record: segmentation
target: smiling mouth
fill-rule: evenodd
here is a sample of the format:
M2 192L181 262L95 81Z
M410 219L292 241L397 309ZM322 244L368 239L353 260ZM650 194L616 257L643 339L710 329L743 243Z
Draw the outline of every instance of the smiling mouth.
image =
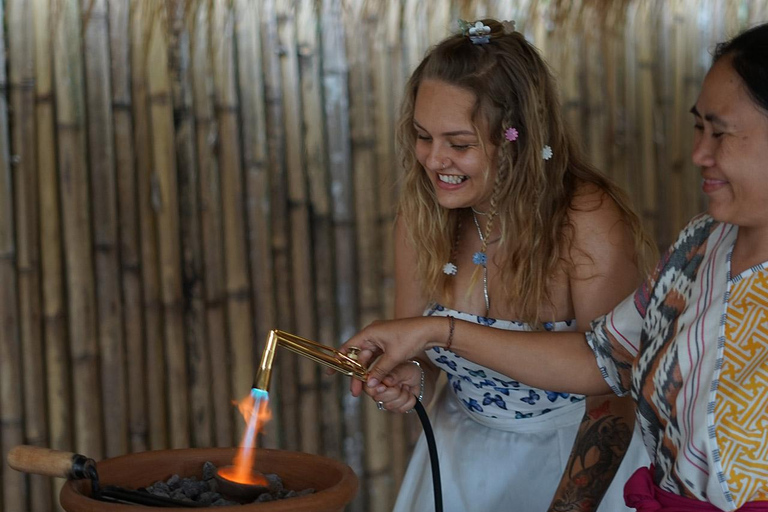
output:
M447 184L457 185L468 179L468 176L460 175L453 175L439 174L438 172L437 176L440 181Z

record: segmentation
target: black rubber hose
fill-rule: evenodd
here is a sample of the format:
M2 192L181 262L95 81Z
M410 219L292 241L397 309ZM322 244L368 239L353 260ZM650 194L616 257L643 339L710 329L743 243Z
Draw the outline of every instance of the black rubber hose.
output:
M417 400L414 407L422 424L423 429L427 443L431 466L433 483L435 506L435 512L442 512L443 510L441 483L438 456L434 434L427 414L422 404Z

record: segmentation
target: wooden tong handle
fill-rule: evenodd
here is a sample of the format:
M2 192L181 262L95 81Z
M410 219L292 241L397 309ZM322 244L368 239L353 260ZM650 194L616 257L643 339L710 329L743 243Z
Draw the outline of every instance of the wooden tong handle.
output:
M90 476L87 471L88 466L95 464L93 460L79 454L34 446L28 445L20 445L11 449L6 457L10 467L21 472L61 478L86 478Z

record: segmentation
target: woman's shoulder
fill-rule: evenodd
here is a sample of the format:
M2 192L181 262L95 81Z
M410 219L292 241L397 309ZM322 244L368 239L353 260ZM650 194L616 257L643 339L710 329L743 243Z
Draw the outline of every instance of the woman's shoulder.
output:
M583 250L596 243L606 242L623 243L631 239L629 227L623 211L608 191L593 183L582 183L577 188L569 206L568 221L573 231L573 242Z

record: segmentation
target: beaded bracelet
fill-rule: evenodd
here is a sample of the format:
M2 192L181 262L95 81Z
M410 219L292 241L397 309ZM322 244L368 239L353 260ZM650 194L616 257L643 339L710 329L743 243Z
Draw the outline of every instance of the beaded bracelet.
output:
M453 341L455 326L455 320L453 316L446 316L449 320L449 334L447 340L446 347L445 345L444 350L450 350Z
M408 362L415 364L419 369L421 374L420 379L420 390L417 399L418 402L421 402L423 398L425 383L425 372L421 365L419 361L415 360L409 360ZM410 413L414 411L415 407L410 410L405 413Z

